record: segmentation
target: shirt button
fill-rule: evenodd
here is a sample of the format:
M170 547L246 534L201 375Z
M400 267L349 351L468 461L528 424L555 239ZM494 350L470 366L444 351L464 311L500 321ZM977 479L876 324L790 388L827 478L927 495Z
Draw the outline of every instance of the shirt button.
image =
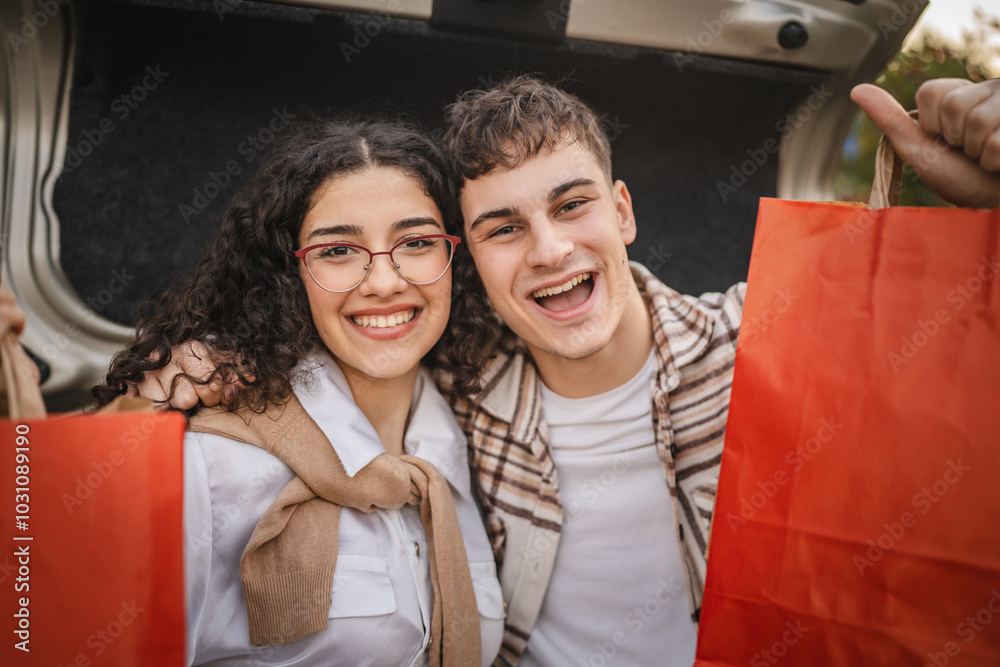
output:
M670 446L670 453L672 458L676 458L678 453L678 449L676 443L671 443Z
M419 543L416 542L414 543L415 547L415 553L417 558L421 557L420 556L420 550Z

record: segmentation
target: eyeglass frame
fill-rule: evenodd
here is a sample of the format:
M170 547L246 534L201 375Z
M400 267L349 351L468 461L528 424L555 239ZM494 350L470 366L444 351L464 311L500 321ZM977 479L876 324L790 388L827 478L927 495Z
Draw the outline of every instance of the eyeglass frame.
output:
M390 264L396 273L408 283L417 286L423 286L432 284L443 278L452 264L458 245L463 241L460 237L447 234L427 234L404 239L394 245L387 251L373 252L363 245L345 242L334 242L315 244L293 252L302 262L314 283L323 290L332 293L342 294L352 291L361 285L369 274L375 258L380 255L389 255ZM348 247L366 251L369 255L369 261L366 266L364 275L358 283L345 290L332 290L325 287L314 277L305 256L311 251L318 247ZM406 243L425 238L441 238L451 241L452 247L448 263L440 275L432 281L420 283L409 280L400 272L398 263L394 261L392 254L395 250Z

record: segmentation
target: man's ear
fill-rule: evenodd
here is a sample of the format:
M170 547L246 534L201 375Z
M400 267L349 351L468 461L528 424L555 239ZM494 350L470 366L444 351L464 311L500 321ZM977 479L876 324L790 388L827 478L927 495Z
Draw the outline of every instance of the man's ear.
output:
M614 199L617 212L619 216L619 226L625 245L629 245L635 240L637 233L636 221L633 209L631 196L625 183L621 180L616 180L612 187L612 192Z

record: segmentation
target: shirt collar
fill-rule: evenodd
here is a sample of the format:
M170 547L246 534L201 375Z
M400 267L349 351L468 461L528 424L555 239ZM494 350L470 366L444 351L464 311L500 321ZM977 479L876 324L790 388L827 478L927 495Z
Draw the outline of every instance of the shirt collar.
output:
M403 444L406 453L420 458L434 465L456 490L466 492L472 487L468 459L467 439L460 428L448 403L437 389L429 371L421 367L416 383L413 403Z
M667 392L676 388L680 381L679 369L700 358L711 343L716 319L699 307L696 298L682 295L664 284L642 265L632 261L630 266L636 283L649 309L653 323L654 349L657 353L661 388Z
M328 437L348 476L353 477L385 450L375 430L355 403L348 383L338 364L325 352L317 352L303 359L295 370L292 383L293 391L308 414ZM428 371L421 368L415 386L409 421L403 443L405 452L431 462L457 490L468 490L471 481L468 468L466 440L445 400L436 389Z

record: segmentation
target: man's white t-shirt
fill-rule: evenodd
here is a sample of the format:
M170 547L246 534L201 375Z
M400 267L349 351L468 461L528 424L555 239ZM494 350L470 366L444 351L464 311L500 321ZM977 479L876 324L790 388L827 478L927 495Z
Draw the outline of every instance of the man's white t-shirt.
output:
M656 447L650 394L656 368L652 351L642 370L626 384L594 397L567 399L542 386L542 413L548 427L564 515L554 569L538 620L532 632L521 664L531 667L544 666L600 667L604 665L662 665L668 667L689 667L694 663L696 635L687 600L674 508Z

